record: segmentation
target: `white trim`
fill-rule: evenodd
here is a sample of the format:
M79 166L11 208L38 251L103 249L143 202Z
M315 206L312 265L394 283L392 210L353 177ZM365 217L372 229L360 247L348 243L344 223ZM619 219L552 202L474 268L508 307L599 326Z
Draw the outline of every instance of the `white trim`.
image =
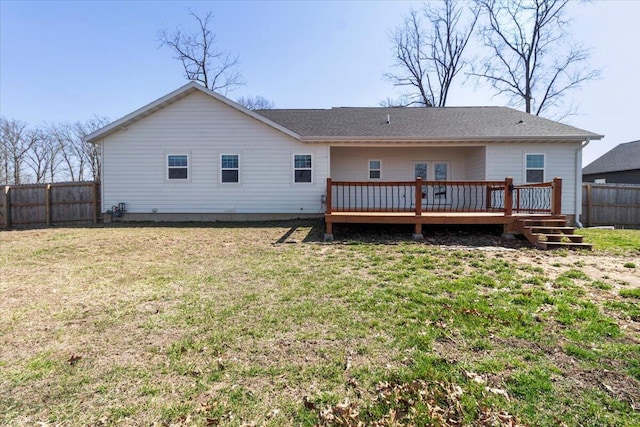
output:
M507 142L556 142L583 141L587 137L593 140L598 140L604 138L604 136L594 134L589 136L583 135L561 136L537 136L533 135L529 136L466 136L432 137L428 136L406 137L400 136L396 137L382 136L302 136L299 141L307 143L329 143L333 146L342 146L350 144L358 145L370 143L376 143L376 145L387 143L391 146L395 146L401 143L413 143L417 144L426 143L445 143L463 146L467 145L476 146L482 143Z
M526 184L532 184L535 182L529 182L527 178L527 171L532 170L532 171L537 170L542 170L543 174L541 182L546 182L546 169L547 165L546 158L546 153L526 153L525 151L523 161L524 161L523 166L523 182ZM539 155L543 156L543 168L528 168L527 163L527 156L535 156L539 156Z
M379 181L382 180L382 160L380 159L368 159L367 162L367 180L375 181ZM371 162L375 162L374 161L379 163L379 168L377 169L372 169L371 166ZM371 176L371 172L373 171L378 171L379 173L379 177L377 178L372 178Z
M164 159L165 177L166 182L191 182L191 154L183 152L171 152L169 153L165 153ZM169 167L169 156L187 156L187 167L186 165L187 172L187 178L169 178L169 169L179 169L186 168L183 166L179 166Z
M314 162L312 153L292 153L292 164L291 162L292 169L292 182L295 184L314 184ZM296 182L295 178L295 174L296 170L311 170L311 182ZM295 164L295 160L296 156L309 156L311 160L311 168L296 168Z
M220 184L229 185L236 185L242 183L241 168L242 168L241 163L242 159L240 154L238 153L225 152L219 154L219 171L218 175ZM222 163L222 156L237 156L238 162L238 168L223 168ZM225 170L237 170L238 174L238 182L223 182L222 177L222 172Z

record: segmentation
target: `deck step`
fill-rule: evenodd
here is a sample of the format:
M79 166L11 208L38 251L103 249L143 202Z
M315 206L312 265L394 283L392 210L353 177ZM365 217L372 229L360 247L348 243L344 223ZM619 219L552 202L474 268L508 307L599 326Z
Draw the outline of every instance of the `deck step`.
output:
M572 242L577 243L583 243L584 235L568 234L536 234L541 238L545 238L539 241L556 242L560 242L564 239L567 239Z
M580 242L555 242L547 241L545 242L540 242L536 245L542 249L558 249L562 248L573 249L578 249L593 250L593 244Z
M526 234L527 230L531 233L536 234L561 234L559 233L568 234L573 234L575 230L575 227L563 226L526 226L523 228Z
M538 226L566 226L566 219L542 219L540 220L524 220L521 222L523 226L529 226L527 227Z
M562 217L532 218L523 218L518 221L519 228L525 237L536 247L540 249L558 249L562 248L571 249L579 249L592 250L593 244L583 242L585 236L575 234L575 227L566 226L566 219L563 215Z

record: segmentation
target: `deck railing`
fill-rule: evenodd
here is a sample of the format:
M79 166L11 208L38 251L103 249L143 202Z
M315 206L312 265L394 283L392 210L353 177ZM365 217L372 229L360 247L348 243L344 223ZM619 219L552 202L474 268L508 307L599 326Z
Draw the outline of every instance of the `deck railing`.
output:
M423 181L420 177L413 181L375 182L367 182L333 181L327 178L327 215L336 212L362 212L381 213L412 212L419 216L424 212L501 212L507 215L523 213L560 214L561 178L555 178L554 182L513 186L513 179L508 177L503 181Z

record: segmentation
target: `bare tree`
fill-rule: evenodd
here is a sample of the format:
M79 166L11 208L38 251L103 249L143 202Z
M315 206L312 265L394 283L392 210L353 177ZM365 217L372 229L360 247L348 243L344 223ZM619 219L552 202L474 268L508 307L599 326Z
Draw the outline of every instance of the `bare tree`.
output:
M250 110L273 109L275 108L275 104L271 101L259 95L254 97L248 96L250 97L240 97L235 101L242 106Z
M101 182L101 171L102 165L101 148L99 145L85 141L86 136L103 127L111 121L105 117L95 116L91 119L87 120L84 122L77 122L75 125L77 136L81 139L83 148L82 150L91 180L98 182Z
M191 10L190 15L198 22L199 28L196 34L185 34L183 28L179 27L171 33L165 28L159 31L157 38L161 45L169 47L175 54L175 58L181 61L184 68L186 79L199 82L209 89L226 94L239 86L244 85L245 82L237 68L240 62L238 57L217 48L216 35L210 28L213 15L211 11L202 18Z
M53 160L52 156L55 152L51 149L50 140L46 138L43 132L39 130L36 130L32 132L35 140L33 144L25 154L25 163L27 167L32 172L35 183L42 183L46 181L47 174L51 169L51 164Z
M459 7L456 0L443 0L440 7L435 8L428 4L424 6L422 16L426 19L429 30L425 29L421 16L414 9L405 19L403 23L391 36L394 50L394 66L400 70L398 73L387 73L384 77L396 86L412 88L408 105L434 106L445 106L452 83L456 76L466 65L463 55L471 37L478 18L478 9L468 9L468 20L465 16L467 8Z
M512 105L523 106L526 112L538 115L548 113L550 109L560 106L561 101L566 92L579 87L584 82L598 77L599 71L588 68L589 51L581 46L571 43L568 32L569 22L565 17L565 9L570 0L520 0L516 1L476 0L488 21L480 30L484 43L490 49L486 59L469 74L487 82L499 93L509 96Z
M411 105L411 101L405 96L401 96L397 98L388 97L378 102L378 106L385 108L393 108L406 107Z
M100 181L101 177L101 154L100 147L92 143L89 143L84 140L86 136L102 127L110 121L106 118L97 116L83 122L53 124L48 126L47 132L51 141L52 146L58 149L59 157L58 161L62 163L66 172L68 180L77 181L89 180Z
M82 180L82 171L84 168L84 159L81 154L82 150L80 146L81 142L77 139L73 129L73 125L69 123L48 124L47 132L49 136L52 146L56 147L65 175L65 180L76 181Z
M3 153L3 173L5 180L5 184L21 184L23 180L22 174L26 155L40 137L38 132L28 129L26 123L17 120L0 118L0 149Z

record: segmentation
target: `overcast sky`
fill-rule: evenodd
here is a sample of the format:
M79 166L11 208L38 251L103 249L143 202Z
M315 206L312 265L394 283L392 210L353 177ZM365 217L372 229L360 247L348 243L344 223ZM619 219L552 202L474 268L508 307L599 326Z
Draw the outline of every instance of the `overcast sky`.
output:
M258 94L274 102L277 108L329 108L335 106L376 106L380 100L399 95L398 91L381 76L391 68L392 56L389 34L412 7L419 9L421 2L266 2L38 1L34 2L0 0L0 113L3 117L20 120L36 125L47 122L84 120L96 115L117 119L186 83L181 65L166 48L160 50L155 34L164 26L171 29L181 25L190 30L195 22L188 15L189 7L202 13L212 11L215 15L213 25L220 47L238 55L247 85L229 94L230 98ZM592 65L602 70L602 79L588 83L568 97L567 103L578 106L580 114L566 120L569 124L604 135L605 140L592 142L585 150L585 165L620 143L640 139L640 45L637 26L640 21L640 1L634 0L575 2L570 5L573 38L592 48ZM488 89L461 78L451 94L448 105L507 105L507 99L494 97Z

